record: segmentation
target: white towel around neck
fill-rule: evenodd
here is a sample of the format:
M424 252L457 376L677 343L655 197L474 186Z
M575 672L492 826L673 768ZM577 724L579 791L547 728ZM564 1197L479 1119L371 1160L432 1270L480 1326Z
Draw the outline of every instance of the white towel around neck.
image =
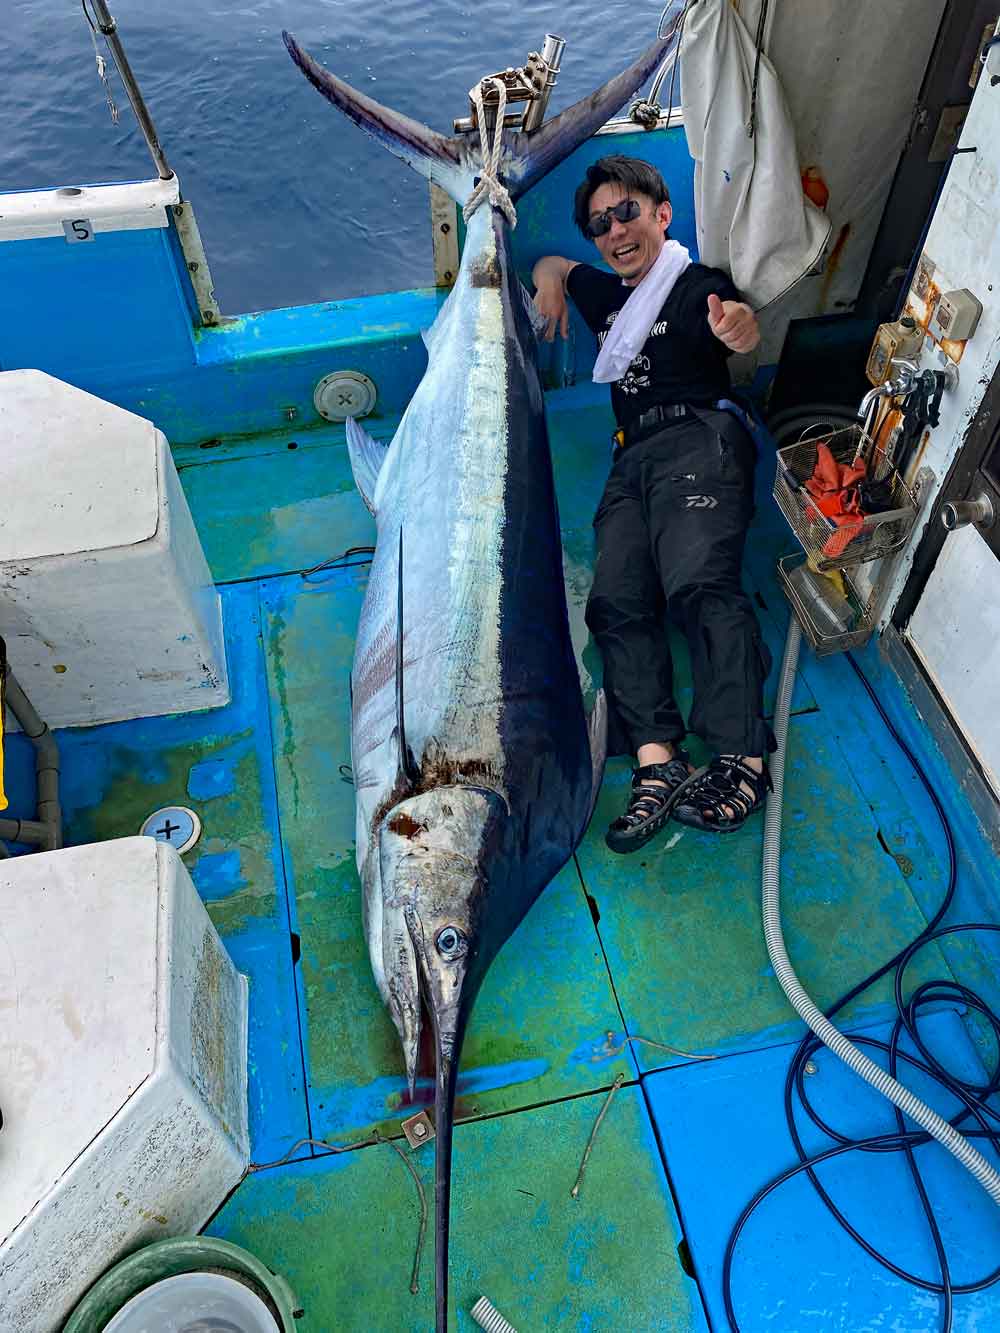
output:
M614 321L599 351L593 370L593 382L608 383L621 380L646 341L661 309L679 277L692 262L687 248L674 240L666 240L652 267L633 289Z

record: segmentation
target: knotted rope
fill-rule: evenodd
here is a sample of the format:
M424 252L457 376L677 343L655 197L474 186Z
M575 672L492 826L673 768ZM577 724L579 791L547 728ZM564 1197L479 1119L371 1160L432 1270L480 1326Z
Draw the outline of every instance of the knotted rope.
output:
M480 178L463 209L463 216L467 224L472 215L488 195L490 204L501 209L512 229L516 226L516 212L508 191L500 181L497 174L502 146L504 118L507 97L505 84L502 79L486 79L469 92L470 98L475 106L480 136L483 163ZM489 142L483 100L484 89L491 84L498 89L499 97L492 147Z

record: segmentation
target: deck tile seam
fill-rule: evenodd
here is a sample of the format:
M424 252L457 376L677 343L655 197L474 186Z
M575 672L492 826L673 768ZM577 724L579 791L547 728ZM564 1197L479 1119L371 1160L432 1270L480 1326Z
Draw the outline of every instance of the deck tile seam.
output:
M702 1281L681 1203L680 1193L675 1185L659 1125L653 1113L653 1107L642 1076L639 1085L644 1105L660 1158L664 1176L674 1208L682 1241L686 1247L693 1271L690 1275L696 1287L709 1333L715 1333ZM678 1259L680 1263L680 1248L678 1244Z
M270 748L272 779L275 791L275 818L277 830L277 846L285 890L285 902L289 949L292 949L292 937L298 933L294 929L292 901L294 889L290 880L278 790L278 777L271 696L268 681L267 656L264 643L264 608L261 596L261 584L265 581L257 578L256 601L258 613L258 652L263 675L266 706L266 725ZM293 988L304 1106L306 1118L307 1137L313 1137L312 1112L309 1093L310 1084L306 1056L302 1017L302 1006L299 983L301 975L299 960L292 958Z
M361 1152L367 1149L405 1141L405 1135L401 1132L390 1134L381 1132L378 1139L370 1138L349 1144L331 1144L329 1152L318 1151L313 1148L305 1155L263 1163L250 1163L243 1179L287 1167L322 1161L330 1157L339 1157L347 1153ZM588 1098L606 1098L614 1086L613 1081L600 1086L561 1096L456 1119L455 1126L472 1125L578 1101ZM640 1077L625 1079L618 1087L618 1091L629 1089L640 1089Z

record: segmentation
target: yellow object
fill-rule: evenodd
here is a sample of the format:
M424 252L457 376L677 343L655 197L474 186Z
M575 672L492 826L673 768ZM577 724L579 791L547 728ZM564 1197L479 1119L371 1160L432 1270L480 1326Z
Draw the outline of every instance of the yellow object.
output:
M818 557L810 553L807 557L807 564L812 572L830 580L840 595L846 599L848 594L842 571L838 569L821 570L815 567Z
M923 330L912 317L907 315L892 323L881 324L877 329L866 367L866 376L876 388L892 376L891 358L913 358L918 354L923 340Z

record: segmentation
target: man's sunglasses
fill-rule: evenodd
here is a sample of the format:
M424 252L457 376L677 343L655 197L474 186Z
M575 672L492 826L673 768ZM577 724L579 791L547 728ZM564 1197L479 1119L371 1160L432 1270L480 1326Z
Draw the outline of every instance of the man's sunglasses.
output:
M594 240L608 233L612 224L612 217L623 224L636 219L640 215L641 209L639 203L632 199L626 199L612 207L592 217L584 228L585 234L588 238Z

